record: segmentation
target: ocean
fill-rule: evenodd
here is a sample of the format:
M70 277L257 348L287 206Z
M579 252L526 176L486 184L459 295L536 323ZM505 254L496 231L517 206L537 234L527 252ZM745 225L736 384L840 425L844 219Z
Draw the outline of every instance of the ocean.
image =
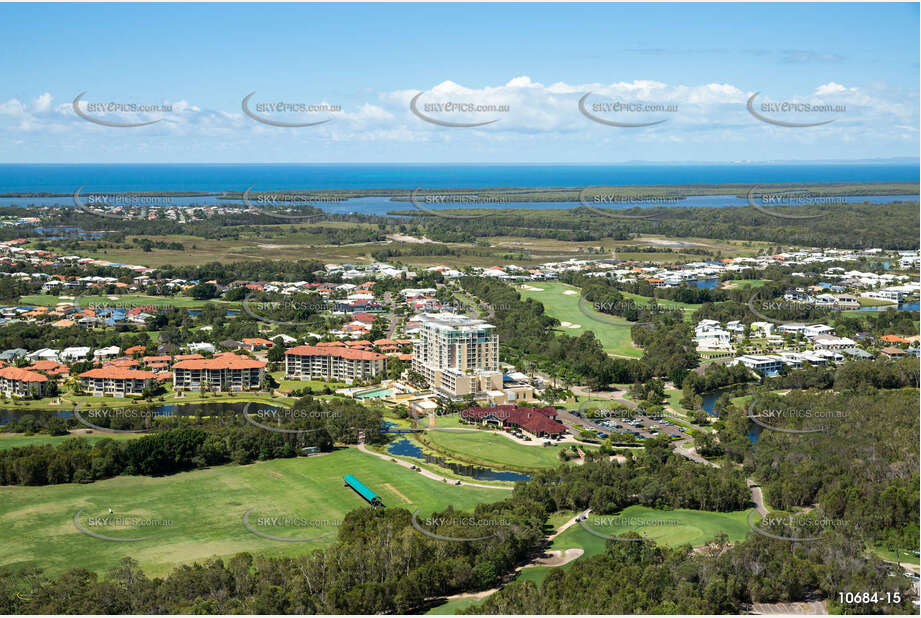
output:
M113 192L195 191L206 192L242 191L252 186L254 191L344 189L536 187L580 187L596 185L655 185L805 182L919 182L919 166L907 163L741 164L704 165L658 164L585 165L375 164L0 164L0 193L58 193L70 195L81 186L84 192ZM318 205L329 213L385 214L388 210L412 208L408 202L393 202L383 197L368 197L350 200L335 206ZM736 196L693 196L677 202L675 206L699 207L744 206L747 200ZM0 197L0 205L72 205L70 198L20 198ZM570 203L502 203L503 208L571 208ZM217 204L213 197L173 198L176 205ZM867 201L880 203L917 198L882 196L861 196L847 201ZM627 208L634 204L623 202L618 207ZM640 203L635 205L645 207L657 204Z
M306 164L0 164L0 193L21 192L73 193L82 184L92 191L241 191L252 185L258 190L285 189L412 188L559 187L578 187L594 185L651 185L800 182L919 182L918 164L729 164L707 165L651 164L595 165L540 165Z

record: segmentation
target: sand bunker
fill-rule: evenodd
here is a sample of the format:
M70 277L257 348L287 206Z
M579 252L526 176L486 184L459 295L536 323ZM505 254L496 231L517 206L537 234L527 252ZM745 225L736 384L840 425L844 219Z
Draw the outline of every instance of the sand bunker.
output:
M582 325L578 324L571 324L566 328L575 329L580 329Z
M585 549L579 548L571 548L564 550L552 550L547 552L549 556L536 559L533 563L535 565L554 566L562 566L578 558L583 555Z
M567 321L562 321L561 324L562 327L567 328L571 327L572 325L573 324Z
M566 295L577 295L577 292L572 290L564 290L562 293Z
M534 291L534 292L545 291L541 288L540 288L528 285L527 286L526 284L521 286L523 290Z

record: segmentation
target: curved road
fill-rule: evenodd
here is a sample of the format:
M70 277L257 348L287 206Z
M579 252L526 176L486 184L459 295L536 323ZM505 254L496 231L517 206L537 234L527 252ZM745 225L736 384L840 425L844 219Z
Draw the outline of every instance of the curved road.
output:
M722 468L719 464L710 461L697 454L691 449L684 446L693 440L689 438L675 443L675 452L697 463L717 468ZM762 491L759 485L754 480L746 478L746 482L751 493L752 499L758 513L763 517L769 513L764 503Z

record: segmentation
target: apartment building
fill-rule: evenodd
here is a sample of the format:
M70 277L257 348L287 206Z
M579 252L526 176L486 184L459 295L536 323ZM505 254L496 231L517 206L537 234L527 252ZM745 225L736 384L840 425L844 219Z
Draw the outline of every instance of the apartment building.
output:
M48 379L46 376L36 372L10 366L0 369L0 391L7 397L25 397L33 395L40 397L44 394Z
M285 350L285 374L287 379L298 379L303 380L318 379L351 383L357 379L373 378L384 373L386 356L373 351L335 346L315 346L303 345Z
M494 326L482 320L454 314L423 314L417 336L413 341L413 360L412 369L423 376L432 390L455 400L469 394L477 395L491 391L500 391L502 387L502 373L498 371L499 353L499 341Z
M240 391L258 389L262 383L266 362L230 353L225 353L209 359L188 359L177 362L172 366L174 390Z
M156 375L152 372L110 365L98 368L79 374L78 378L85 391L95 396L103 396L107 394L117 397L123 397L127 395L139 395L156 380Z

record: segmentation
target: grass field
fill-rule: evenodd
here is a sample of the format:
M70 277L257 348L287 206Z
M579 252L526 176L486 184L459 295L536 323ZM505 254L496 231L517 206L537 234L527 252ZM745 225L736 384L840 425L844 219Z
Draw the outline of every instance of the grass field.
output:
M564 446L541 446L542 440L534 440L534 446L519 444L504 436L489 432L466 432L426 432L426 437L438 450L443 451L462 461L484 466L526 471L559 466L562 462L558 457L559 451L564 450Z
M357 494L343 486L342 476L350 472L383 498L384 505L429 513L453 504L457 509L471 509L475 504L507 498L509 492L440 483L351 448L316 457L276 460L244 466L229 465L158 478L125 476L84 485L73 484L38 487L0 487L0 561L4 564L34 564L54 573L75 566L101 572L114 565L125 554L137 559L148 574L162 575L174 565L247 551L272 555L296 555L335 541L337 527L327 522L339 520L350 510L367 506ZM109 507L118 515L174 522L171 526L117 530L110 527L91 527L89 517L107 517ZM273 536L311 538L328 534L322 541L286 542L264 539L244 529L241 516L253 507L249 522L255 528ZM84 509L79 522L88 529L111 537L153 537L146 541L116 542L95 539L76 530L73 519L78 509ZM318 525L258 528L258 517L283 517L308 519Z
M631 322L610 316L604 316L592 310L591 303L585 303L585 310L598 317L597 321L592 319L581 311L579 307L580 294L578 288L557 282L535 282L528 287L541 289L536 291L521 287L516 288L523 298L531 298L543 304L547 314L563 323L568 323L579 328L560 326L559 331L572 336L578 336L587 330L593 331L607 353L619 356L638 358L642 357L642 350L633 345L630 333ZM575 292L572 294L564 294L565 291ZM618 324L611 324L607 322L618 322Z

